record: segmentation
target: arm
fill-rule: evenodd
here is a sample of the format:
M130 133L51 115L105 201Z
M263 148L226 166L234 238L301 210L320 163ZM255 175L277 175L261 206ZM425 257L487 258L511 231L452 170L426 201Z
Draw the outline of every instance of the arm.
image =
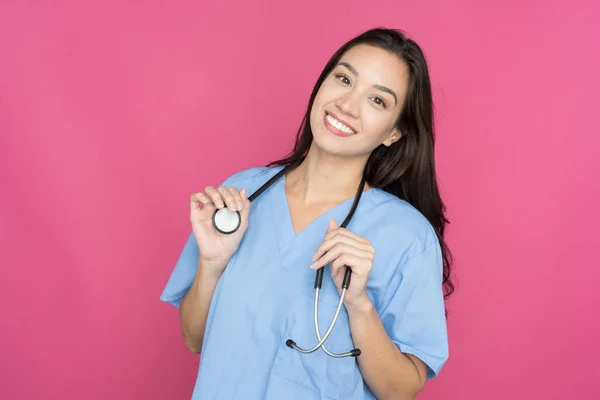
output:
M241 193L234 187L227 188L220 186L216 189L209 186L205 191L191 195L191 219L193 231L178 262L178 266L187 265L191 268L196 262L197 266L194 277L193 271L185 271L186 283L193 279L179 306L180 323L185 344L192 353L197 353L201 351L211 300L217 283L233 254L237 249L246 230L250 207L250 202L246 196L246 190L242 189ZM221 236L212 223L212 217L216 209L226 207L232 211L240 211L242 222L238 230L230 235ZM175 270L172 276L173 282L177 282L175 277L184 273L177 274ZM182 293L180 288L177 294Z
M212 272L218 268L205 268L202 261L199 260L195 278L187 294L183 299L179 308L180 323L185 344L190 351L196 354L201 351L210 303L220 274Z
M340 294L346 267L352 268L352 281L347 290L344 301L348 314L352 338L355 346L362 351L357 360L360 371L367 385L376 396L382 399L413 399L424 387L426 380L436 376L448 357L448 345L442 282L442 262L441 249L436 238L398 265L387 284L385 299L379 312L374 306L367 293L367 282L373 266L374 249L370 241L342 228L337 228L336 222L332 218L325 238L313 257L316 261L310 268L318 269L330 262L332 278Z
M421 360L411 354L403 354L394 342L389 338L379 317L370 300L367 296L364 300L358 301L347 309L349 317L351 332L355 346L361 350L361 354L357 359L359 368L366 383L374 394L381 399L414 399L424 386L426 382L427 372L427 367Z

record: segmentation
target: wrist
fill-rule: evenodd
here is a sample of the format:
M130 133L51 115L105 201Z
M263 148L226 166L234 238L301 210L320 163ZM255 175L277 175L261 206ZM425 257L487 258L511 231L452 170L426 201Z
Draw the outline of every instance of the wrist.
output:
M227 264L227 263L220 260L204 260L200 258L198 260L197 276L198 274L201 279L213 279L217 280L219 279Z
M366 293L363 295L358 297L351 302L345 304L348 314L359 315L366 315L374 310L374 306L367 294Z

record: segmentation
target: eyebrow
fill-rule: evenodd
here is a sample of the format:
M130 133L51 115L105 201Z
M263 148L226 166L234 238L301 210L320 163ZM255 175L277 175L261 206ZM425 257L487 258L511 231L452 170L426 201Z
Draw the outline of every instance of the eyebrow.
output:
M396 93L392 90L382 85L376 84L374 84L373 87L382 91L388 93L393 96L395 101L395 105L397 105L397 97ZM343 61L338 63L339 66L343 66L345 67L356 76L360 75L359 74L357 70L351 65L348 63Z

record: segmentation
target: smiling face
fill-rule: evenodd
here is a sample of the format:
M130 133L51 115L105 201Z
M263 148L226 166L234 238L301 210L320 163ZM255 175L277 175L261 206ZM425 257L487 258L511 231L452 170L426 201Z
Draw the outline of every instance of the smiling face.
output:
M395 55L377 47L361 44L350 49L343 55L322 84L316 96L311 110L310 121L314 144L327 153L345 156L368 155L381 144L388 146L400 138L401 134L395 125L403 105L407 90L409 77L407 65Z

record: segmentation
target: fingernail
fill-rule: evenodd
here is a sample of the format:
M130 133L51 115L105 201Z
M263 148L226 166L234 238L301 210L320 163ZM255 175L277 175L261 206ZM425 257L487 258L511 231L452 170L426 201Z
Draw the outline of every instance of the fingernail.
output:
M317 262L314 262L314 263L310 265L311 270L312 269L316 269L315 268L317 264Z
M317 260L317 256L316 253L312 256L312 260L315 261Z

